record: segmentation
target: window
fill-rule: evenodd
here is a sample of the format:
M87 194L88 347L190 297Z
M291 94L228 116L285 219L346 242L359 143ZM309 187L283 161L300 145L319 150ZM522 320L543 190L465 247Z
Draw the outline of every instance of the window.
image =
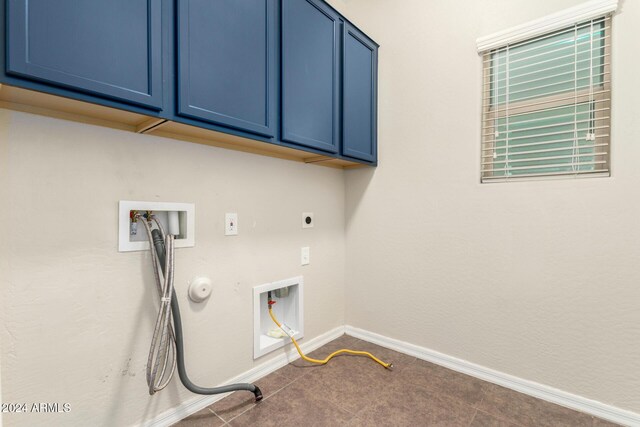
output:
M482 182L554 176L609 176L611 105L611 51L610 47L611 19L610 15L601 16L589 19L516 42L510 42L482 51L483 69L483 100L481 178Z

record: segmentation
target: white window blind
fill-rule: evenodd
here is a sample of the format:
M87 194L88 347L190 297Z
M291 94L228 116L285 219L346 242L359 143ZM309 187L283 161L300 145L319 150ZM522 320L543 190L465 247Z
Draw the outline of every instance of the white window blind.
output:
M483 101L481 175L482 182L553 176L568 176L609 175L611 106L611 17L608 15L591 19L522 41L493 48L483 53Z

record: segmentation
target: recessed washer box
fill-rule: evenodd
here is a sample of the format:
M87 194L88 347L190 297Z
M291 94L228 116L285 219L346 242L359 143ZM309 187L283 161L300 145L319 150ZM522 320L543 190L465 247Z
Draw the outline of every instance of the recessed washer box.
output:
M302 339L304 335L303 306L303 277L299 276L288 279L264 284L253 288L254 306L254 360L266 354L291 343L290 337L275 338L268 335L269 330L278 328L270 316L268 310L268 291L272 291L272 297L277 302L273 306L273 312L280 323L285 324L295 332L293 336L297 340ZM282 291L277 293L286 296L278 297L275 291L288 288L288 291Z
M195 246L195 204L190 203L157 202L137 201L119 201L119 252L137 251L148 250L149 248L148 238L143 225L139 224L136 235L132 235L130 231L131 220L130 219L130 211L136 210L143 214L146 211L152 211L163 225L168 233L168 212L178 212L179 226L179 234L176 236L175 243L176 248L191 247Z

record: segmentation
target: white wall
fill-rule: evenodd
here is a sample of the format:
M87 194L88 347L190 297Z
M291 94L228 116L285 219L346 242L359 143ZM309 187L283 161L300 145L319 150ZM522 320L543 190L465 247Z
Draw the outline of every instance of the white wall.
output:
M445 0L335 0L331 2L380 43L379 118L380 166L375 170L356 170L347 172L347 324L413 343L501 371L640 413L640 179L638 131L640 84L637 74L640 33L640 0L624 0L614 21L612 178L479 185L481 64L474 45L477 38L577 4L580 0L479 0L462 2Z
M0 402L3 402L2 398L1 381L1 373L0 374ZM0 413L0 427L2 427L3 423L3 414ZM1 364L1 358L0 361L0 369L2 365ZM1 371L1 368L0 370Z
M117 200L128 199L196 202L197 208L197 247L177 251L177 283L185 317L189 372L199 384L217 384L252 367L251 286L304 273L305 279L306 336L310 339L344 322L346 288L346 323L634 411L640 412L640 287L637 280L640 257L639 147L636 134L640 85L636 76L640 1L625 0L614 24L613 178L479 185L480 62L475 50L475 38L577 4L579 0L494 0L455 2L444 0L332 0L333 4L380 42L380 167L347 172L345 193L344 172L165 139L0 110L0 223L5 225L0 241L1 359L3 401L71 402L71 414L5 416L5 425L115 425L130 425L151 417L192 397L177 381L154 398L148 396L143 374L156 305L148 254L117 252ZM186 302L185 283L191 276L210 275L215 283L213 300L201 307ZM223 216L228 210L240 213L240 236L231 238L222 236ZM315 211L316 229L300 230L301 211ZM299 267L299 247L312 246L312 265ZM171 168L173 179L160 173Z
M7 135L6 116L0 116L0 200L4 201L8 201L8 168L4 167L6 163L2 160L7 158L7 151L8 145L2 142L6 140ZM0 296L2 291L4 283L2 278L7 277L8 271L8 253L6 250L6 240L0 237ZM0 351L0 402L4 402L2 392L2 377L1 373L3 369L2 358L4 353ZM0 209L0 224L6 224L8 217L7 209ZM4 415L0 412L0 427L2 427ZM5 339L3 334L0 334L0 350L2 343ZM0 313L0 321L4 326L4 319Z
M5 415L5 425L131 425L148 419L195 396L184 389L176 376L168 388L152 398L148 395L144 372L158 302L148 252L122 253L117 252L117 224L118 200L137 200L191 202L196 204L196 248L177 249L176 285L184 317L188 372L196 384L214 386L253 367L253 341L252 286L302 274L305 279L305 335L308 340L344 323L344 173L338 170L43 117L0 109L0 185L3 221L0 285L2 333L2 389L4 402L70 402L71 413L60 415ZM190 304L186 298L186 282L195 275L211 276L214 286L212 298L204 305ZM224 212L239 212L239 236L223 236ZM315 229L301 229L301 212L315 212ZM311 246L311 266L300 267L300 246Z

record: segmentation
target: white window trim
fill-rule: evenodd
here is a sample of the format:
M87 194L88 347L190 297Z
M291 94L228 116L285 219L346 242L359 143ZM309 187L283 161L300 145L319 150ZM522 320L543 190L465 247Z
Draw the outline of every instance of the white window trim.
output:
M616 11L618 6L618 0L592 0L587 2L541 18L486 36L478 38L476 41L478 53L482 53L488 50L501 47L507 44L511 44L538 36L543 34L552 32L574 24L578 22L596 18Z

